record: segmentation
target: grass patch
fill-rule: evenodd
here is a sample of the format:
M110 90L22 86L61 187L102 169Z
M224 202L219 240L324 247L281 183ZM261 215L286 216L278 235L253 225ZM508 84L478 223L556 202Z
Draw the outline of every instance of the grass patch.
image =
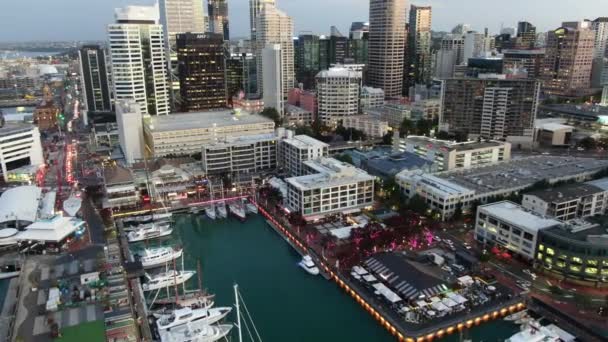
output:
M105 335L105 328L103 320L96 321L85 323L70 327L60 329L61 337L53 340L56 342L79 342L83 341L90 342L101 342L106 340Z

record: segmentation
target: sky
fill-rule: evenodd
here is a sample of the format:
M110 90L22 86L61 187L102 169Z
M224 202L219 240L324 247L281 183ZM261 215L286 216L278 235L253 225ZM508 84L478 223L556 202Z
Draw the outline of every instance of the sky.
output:
M105 26L113 21L113 8L133 4L152 4L155 0L1 0L0 23L0 41L65 40L105 40ZM443 30L447 31L459 23L466 23L472 25L473 29L480 31L487 27L493 32L498 32L502 24L506 27L516 27L517 21L526 20L536 25L539 31L545 31L559 27L561 21L572 21L595 18L602 15L608 16L608 0L511 0L507 1L487 0L421 0L412 4L433 6L433 29L439 31ZM352 21L367 21L368 16L369 0L277 0L277 6L293 17L295 25L295 34L305 31L321 34L327 34L331 25L335 25L346 35ZM248 0L228 0L232 37L244 37L249 33Z

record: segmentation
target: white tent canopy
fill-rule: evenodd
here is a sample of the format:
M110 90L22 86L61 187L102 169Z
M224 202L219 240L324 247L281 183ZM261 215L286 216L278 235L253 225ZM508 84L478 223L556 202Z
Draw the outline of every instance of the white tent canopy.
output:
M377 283L373 285L374 288L388 300L392 303L396 303L397 302L402 301L402 298L400 297L391 290L381 283Z

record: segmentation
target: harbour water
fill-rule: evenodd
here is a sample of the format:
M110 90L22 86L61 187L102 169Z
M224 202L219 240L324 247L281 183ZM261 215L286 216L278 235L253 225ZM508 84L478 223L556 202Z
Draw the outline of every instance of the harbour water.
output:
M61 53L58 51L24 51L8 50L0 51L0 59L10 59L23 58L27 58L46 57L55 55Z
M234 218L212 221L202 214L194 215L179 215L175 217L176 226L172 240L164 240L162 244L182 244L185 249L185 264L187 269L196 269L198 260L201 264L203 286L216 295L216 306L227 306L234 302L232 284L238 283L247 306L264 341L269 342L305 342L368 341L387 342L396 340L354 301L333 283L319 276L311 276L297 266L300 256L276 233L269 227L261 216L250 216L244 224ZM474 341L502 341L517 331L516 327L508 322L498 321L472 330L468 337ZM458 336L450 336L443 341L459 341ZM196 288L196 279L189 282L189 288Z

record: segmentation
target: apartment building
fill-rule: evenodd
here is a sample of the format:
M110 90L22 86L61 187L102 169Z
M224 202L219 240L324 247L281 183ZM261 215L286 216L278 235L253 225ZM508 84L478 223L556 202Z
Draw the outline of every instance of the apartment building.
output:
M367 115L357 115L353 116L345 117L342 122L342 126L346 128L350 128L359 130L364 132L368 138L381 138L385 135L390 132L390 127L388 121L378 120L377 118Z
M289 137L281 141L279 155L279 166L283 168L285 174L292 176L299 176L304 174L304 170L303 163L307 161L327 156L328 154L329 145L306 135L297 135L292 137Z
M205 174L224 174L228 173L247 174L253 174L276 169L277 163L277 150L280 137L275 134L265 134L260 135L241 137L231 137L224 140L202 146L202 168Z
M588 183L576 184L569 184L549 189L536 191L524 194L522 204L522 206L541 215L552 217L561 221L565 221L597 215L603 215L606 211L606 200L608 197L608 190L606 190Z

